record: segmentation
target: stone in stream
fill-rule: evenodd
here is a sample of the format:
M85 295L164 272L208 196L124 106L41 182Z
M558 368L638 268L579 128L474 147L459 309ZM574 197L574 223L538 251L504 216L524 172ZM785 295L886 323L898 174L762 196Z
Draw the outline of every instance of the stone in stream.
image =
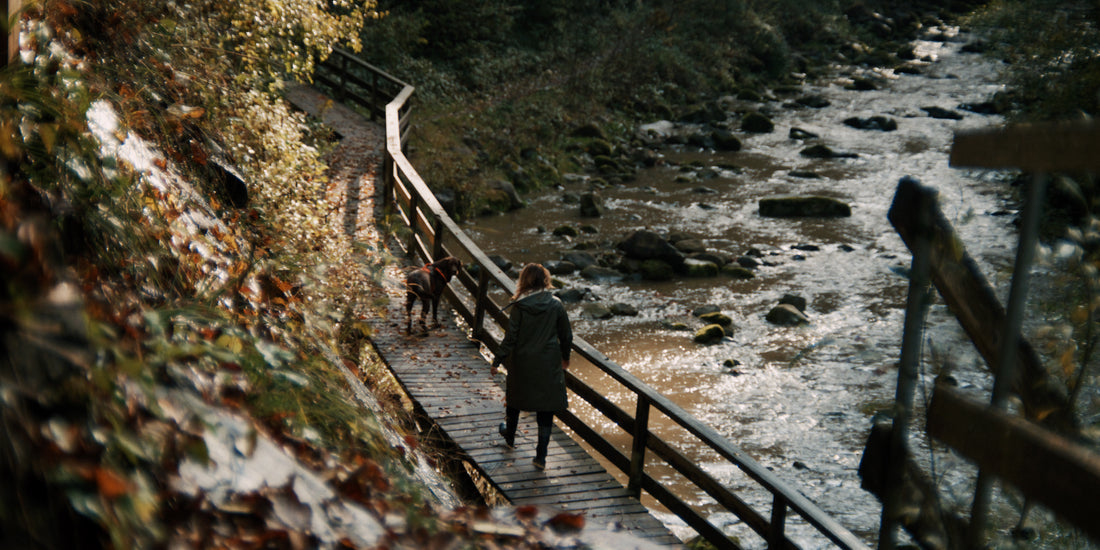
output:
M597 217L601 217L605 208L602 200L597 193L586 193L580 196L580 216L592 218Z
M717 343L724 339L726 335L724 329L719 324L712 324L703 327L696 331L693 338L694 342L705 345L708 345Z
M836 151L825 145L818 144L807 147L800 151L800 155L809 158L833 159L834 158L858 158L858 154L849 152Z
M573 251L562 254L562 260L574 264L577 268L582 270L590 266L597 265L598 263L595 257L591 253L578 251Z
M953 120L961 120L964 116L956 111L939 107L932 106L928 107L922 107L921 109L927 113L931 118Z
M771 309L766 316L766 320L770 323L782 326L795 326L809 323L809 319L800 311L794 306L790 304L779 304Z
M851 217L851 207L847 204L834 198L818 196L793 196L789 195L764 198L759 201L759 212L760 216L785 218L792 217Z
M757 112L750 112L744 116L741 122L741 129L746 132L753 133L769 133L774 131L774 123L767 117Z
M897 130L898 126L897 122L893 119L883 116L873 116L868 118L850 117L843 120L844 124L850 127L862 130L874 130L887 132Z
M684 260L684 255L671 244L659 235L651 231L639 230L631 233L628 237L618 244L618 248L623 251L627 257L640 260L647 260L651 259L662 260L675 268L681 266Z

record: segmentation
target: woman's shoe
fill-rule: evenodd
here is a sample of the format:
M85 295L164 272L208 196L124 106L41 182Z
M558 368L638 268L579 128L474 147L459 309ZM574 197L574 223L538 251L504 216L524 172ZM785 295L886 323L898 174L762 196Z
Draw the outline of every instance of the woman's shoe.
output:
M505 423L500 423L498 427L498 433L503 437L505 441L505 445L510 449L514 449L514 436L510 438L507 432L507 428Z
M545 458L535 457L533 460L533 464L536 469L541 470L545 470L546 464Z

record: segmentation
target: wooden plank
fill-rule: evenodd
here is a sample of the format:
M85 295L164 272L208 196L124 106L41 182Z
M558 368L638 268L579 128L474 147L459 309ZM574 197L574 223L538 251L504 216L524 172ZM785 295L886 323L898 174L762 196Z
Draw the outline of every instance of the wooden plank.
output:
M1032 124L1019 124L998 128L956 132L951 150L949 162L952 167L999 168L1014 168L1036 172L1068 172L1077 171L1100 172L1100 126L1093 121Z
M935 390L927 413L928 433L977 463L980 467L1017 487L1028 497L1043 504L1085 532L1095 541L1100 541L1100 499L1100 455L1088 449L1022 418L973 401L956 389L939 384Z
M991 370L998 363L998 343L1003 337L1006 313L993 290L940 210L938 204L932 204L933 211L928 214L932 227L931 280ZM1076 423L1068 403L1068 397L1057 382L1048 376L1036 352L1025 339L1019 338L1016 352L1018 376L1012 389L1021 396L1027 418L1045 418L1045 423L1065 432L1076 432ZM921 185L910 178L904 178L898 186L888 217L898 233L910 248L914 247L917 214L912 208Z

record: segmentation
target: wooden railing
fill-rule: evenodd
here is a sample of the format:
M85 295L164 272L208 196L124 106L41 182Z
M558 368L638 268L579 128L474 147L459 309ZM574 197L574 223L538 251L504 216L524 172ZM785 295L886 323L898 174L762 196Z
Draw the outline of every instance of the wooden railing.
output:
M797 514L840 548L862 549L867 546L838 522L714 430L628 372L579 337L574 339L573 350L635 397L636 410L632 416L569 371L566 384L573 393L633 437L629 456L620 451L617 446L568 410L558 417L582 440L604 456L615 467L626 474L629 488L637 498L643 489L719 549L735 549L739 546L686 502L645 472L647 456L650 452L751 527L772 548L798 548L784 533L788 511ZM385 200L411 231L401 237L409 253L427 262L449 255L461 258L465 266L445 294L451 305L469 326L473 336L495 354L501 342L489 327L495 324L495 332L502 334L508 318L491 294L507 296L514 292L514 282L465 234L443 208L402 152L407 103L414 89L406 84L385 107L387 143L384 167ZM650 412L655 408L726 460L740 468L761 487L774 495L769 518L762 515L679 451L650 431ZM330 66L371 67L363 62L347 60L333 62ZM348 97L359 92L344 89ZM358 97L356 103L371 99ZM339 50L335 55L350 55ZM351 81L337 78L331 82Z

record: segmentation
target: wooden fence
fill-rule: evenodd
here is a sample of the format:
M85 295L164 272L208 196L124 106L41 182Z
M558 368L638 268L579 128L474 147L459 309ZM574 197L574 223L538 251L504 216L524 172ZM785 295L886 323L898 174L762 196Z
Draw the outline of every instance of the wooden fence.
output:
M619 384L622 391L634 396L635 412L627 412L570 372L566 372L568 389L624 431L631 439L629 455L619 450L614 444L570 411L558 416L568 428L628 477L628 488L637 498L644 490L718 548L731 549L740 547L694 508L647 473L646 462L663 462L743 521L768 543L768 548L798 548L784 533L789 511L801 517L838 547L853 549L867 548L865 544L825 512L711 428L693 417L580 338L574 338L573 350ZM492 295L509 296L514 292L514 282L471 240L446 212L402 152L402 145L412 87L405 84L386 105L385 199L409 230L402 238L408 251L427 263L451 254L463 260L465 266L447 291L447 300L468 325L473 337L495 353L500 343L498 337L507 325L507 316ZM770 513L766 516L735 495L693 461L649 430L651 411L657 410L726 460L738 467L761 487L773 495ZM363 106L379 99L377 95L355 97L363 90L375 90L366 79L328 75L323 81L329 84L354 83L354 87L344 86L340 93ZM339 49L326 65L326 72L337 73L348 67L370 70L389 83L401 83Z
M1016 259L1007 307L1001 305L991 287L940 210L935 191L908 177L900 182L888 217L914 255L892 426L870 437L861 468L865 486L880 496L884 503L879 548L893 549L899 523L923 546L955 548L985 548L992 479L1001 479L1020 490L1027 503L1040 502L1096 540L1100 540L1100 500L1100 454L1073 441L1079 432L1071 400L1060 383L1048 374L1038 354L1020 334L1028 281L1042 213L1045 172L1055 170L1100 173L1100 125L1093 123L1022 125L957 134L951 154L952 167L1027 169L1035 175L1026 187ZM970 518L964 518L942 507L934 484L914 465L907 446L909 422L912 414L927 286L933 284L995 376L989 405L981 404L950 386L936 385L927 412L927 433L975 462L979 468ZM1004 411L1009 393L1019 396L1023 418ZM903 517L903 510L920 510L915 516Z

